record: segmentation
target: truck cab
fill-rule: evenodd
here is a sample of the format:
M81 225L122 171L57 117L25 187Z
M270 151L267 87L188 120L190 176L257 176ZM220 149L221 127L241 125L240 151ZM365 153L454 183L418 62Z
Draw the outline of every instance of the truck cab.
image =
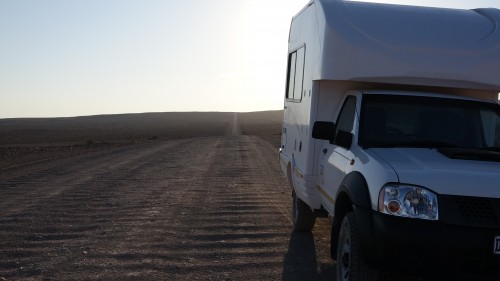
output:
M380 91L347 93L336 122L316 122L312 133L316 138L327 140L322 147L317 187L322 207L335 216L339 213L351 213L358 230L356 234L367 264L387 270L387 265L430 273L441 272L453 272L458 268L465 268L468 275L483 272L495 273L499 258L493 254L499 251L498 246L500 218L500 202L498 198L500 177L500 106L495 103L430 93ZM332 255L338 260L346 260L352 252L334 245ZM333 237L339 237L342 227L339 220L334 220ZM468 263L476 264L479 259L484 263L475 270ZM337 269L345 272L349 270L346 265Z

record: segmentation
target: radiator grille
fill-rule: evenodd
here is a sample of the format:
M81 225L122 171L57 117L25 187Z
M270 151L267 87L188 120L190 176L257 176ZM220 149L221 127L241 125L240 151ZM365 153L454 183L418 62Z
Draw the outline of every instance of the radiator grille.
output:
M492 199L472 197L457 197L456 201L461 215L465 219L475 219L498 220L497 215L495 209L492 204Z

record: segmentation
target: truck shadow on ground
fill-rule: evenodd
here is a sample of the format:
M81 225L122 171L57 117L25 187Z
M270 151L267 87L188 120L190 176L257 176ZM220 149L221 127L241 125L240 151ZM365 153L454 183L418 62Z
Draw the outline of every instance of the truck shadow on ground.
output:
M336 281L336 274L335 263L320 263L317 259L316 245L315 245L313 232L303 232L293 231L290 238L288 250L284 257L282 276L282 281L308 281L312 280L317 281ZM436 281L440 279L428 278L422 278L401 274L396 274L392 273L385 276L383 280L388 281Z
M282 276L282 281L316 280L333 280L335 275L335 267L331 264L318 264L314 240L314 235L310 233L294 231L291 236L287 253L285 253Z

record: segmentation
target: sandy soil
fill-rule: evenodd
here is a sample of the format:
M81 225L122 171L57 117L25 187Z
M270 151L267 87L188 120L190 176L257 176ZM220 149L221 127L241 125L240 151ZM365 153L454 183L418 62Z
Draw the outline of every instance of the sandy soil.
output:
M279 169L278 158L281 112L239 114L225 113L184 113L65 118L55 120L0 120L0 280L334 280L334 264L329 257L329 225L326 219L320 219L311 234L293 232L291 224L291 192Z

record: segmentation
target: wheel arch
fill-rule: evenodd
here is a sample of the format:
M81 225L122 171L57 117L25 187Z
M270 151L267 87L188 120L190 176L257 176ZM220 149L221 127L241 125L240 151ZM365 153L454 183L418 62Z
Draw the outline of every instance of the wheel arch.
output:
M336 260L338 239L342 221L346 214L350 212L354 212L358 208L362 208L364 209L371 208L371 202L367 183L363 175L358 172L352 172L345 177L337 193L335 201L334 214L332 223L330 252L332 259Z

